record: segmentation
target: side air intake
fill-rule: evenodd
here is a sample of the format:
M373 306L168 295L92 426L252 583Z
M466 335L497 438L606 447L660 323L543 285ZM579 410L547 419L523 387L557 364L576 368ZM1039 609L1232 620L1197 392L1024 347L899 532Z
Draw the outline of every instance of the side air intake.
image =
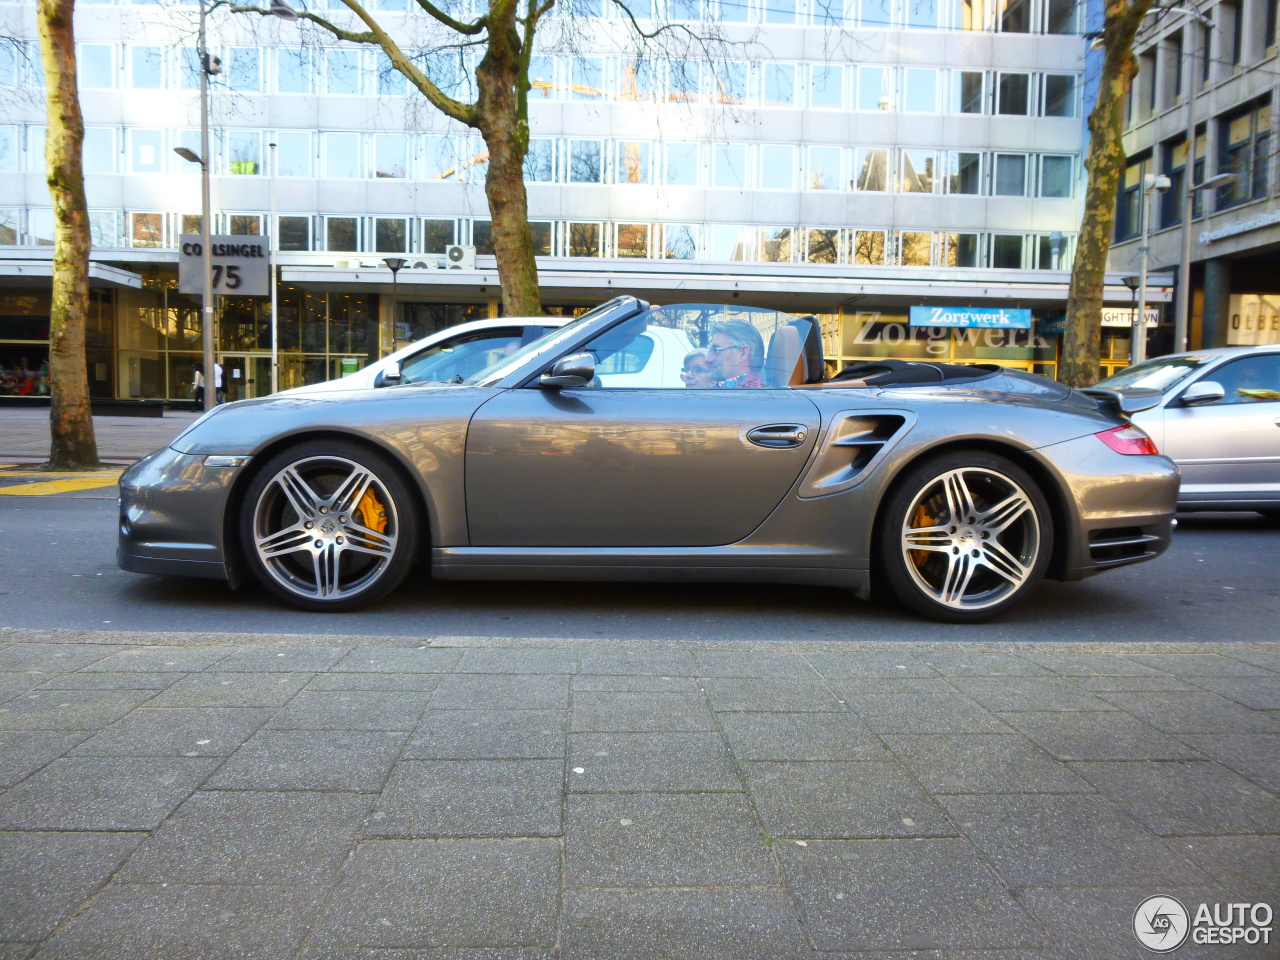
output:
M868 469L903 431L909 421L914 424L914 416L906 413L853 412L837 414L825 434L821 448L800 489L799 496L803 498L817 497L839 492L855 485L868 473Z

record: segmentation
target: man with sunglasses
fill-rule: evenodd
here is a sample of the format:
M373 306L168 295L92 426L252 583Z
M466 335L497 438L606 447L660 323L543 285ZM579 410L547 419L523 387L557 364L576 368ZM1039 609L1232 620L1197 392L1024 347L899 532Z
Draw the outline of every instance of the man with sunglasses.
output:
M711 378L719 388L758 388L764 386L761 372L764 362L764 345L762 336L752 324L741 320L713 323L708 354L712 362Z

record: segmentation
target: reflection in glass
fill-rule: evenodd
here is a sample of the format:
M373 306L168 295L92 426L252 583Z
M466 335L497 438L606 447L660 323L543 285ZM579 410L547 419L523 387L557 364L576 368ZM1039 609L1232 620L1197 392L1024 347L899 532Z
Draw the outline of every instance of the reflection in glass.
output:
M760 260L764 262L792 262L795 258L795 252L797 229L790 227L766 227L761 230Z
M631 224L621 223L616 225L616 236L615 253L617 257L634 258L644 258L649 256L649 224Z
M567 228L567 237L568 257L598 257L601 253L600 249L601 227L599 223L568 223Z
M283 177L310 177L312 173L312 159L313 149L310 131L279 131L275 134L277 174Z
M862 0L861 7L860 26L867 27L878 27L882 28L890 26L892 21L893 0Z
M616 177L618 183L639 184L648 184L652 182L651 165L651 144L643 141L623 141L617 144Z
M937 108L938 71L932 69L908 68L904 70L904 84L903 109L907 112L935 112Z
M748 65L741 61L717 61L707 65L704 76L708 84L708 92L713 102L728 104L741 104L747 100L747 87Z
M763 85L762 98L764 105L792 105L795 101L795 85L796 65L790 64L766 63L763 67Z
M939 7L938 0L905 0L906 21L909 27L919 29L925 29L936 28L939 24Z
M1018 154L997 154L995 158L996 167L995 174L995 186L994 193L998 196L1026 196L1026 156Z
M662 258L669 259L691 260L696 258L698 251L699 226L692 224L666 224L661 226L662 240Z
M1056 198L1070 198L1072 194L1073 168L1073 158L1069 156L1043 156L1041 162L1042 167L1041 186L1041 196Z
M1029 75L1018 73L1004 73L999 76L998 89L998 101L997 112L1002 115L1027 115L1029 111Z
M116 150L115 145L115 129L108 127L86 127L84 133L82 156L84 174L115 173ZM0 169L6 169L3 146L0 146Z
M325 133L324 137L325 145L325 175L332 178L355 178L360 176L359 153L359 135L354 133Z
M444 254L446 246L454 244L454 221L449 219L429 219L423 221L423 252L430 254Z
M899 184L901 192L914 193L932 193L934 188L935 167L936 157L934 151L907 149L900 152L901 166Z
M953 77L952 112L968 114L982 114L984 110L984 73L975 71L955 71Z
M951 267L979 267L979 235L972 233L950 233L946 235L946 260L945 265Z
M596 100L604 97L604 62L602 58L594 57L578 57L571 61L573 78L571 89L571 100Z
M885 261L885 233L881 231L855 231L853 239L853 262L858 265L883 265Z
M77 49L77 81L80 89L110 89L115 87L115 47L107 44L78 44Z
M130 46L131 86L135 89L161 89L163 85L162 78L163 48L156 46Z
M407 251L407 220L400 218L380 218L375 219L375 248L378 253L402 253Z
M163 131L132 128L128 130L130 142L130 173L158 173L162 171L164 159L163 147L164 135Z
M982 157L980 153L957 152L950 155L950 167L948 190L953 194L979 195L982 191Z
M992 244L991 267L998 269L1022 269L1022 263L1024 238L1020 235L993 235L991 239Z
M360 51L354 50L330 48L326 52L326 92L332 95L358 95L360 91Z
M904 266L929 266L931 262L931 247L932 235L927 232L905 232L900 233L899 256L900 264Z
M523 165L524 181L531 183L550 183L555 181L554 156L554 147L555 141L551 139L531 139Z
M759 148L760 178L760 187L764 189L795 190L795 173L796 169L795 148L790 145L762 144Z
M718 187L743 188L746 184L747 150L745 144L715 144L713 148L714 165L713 184Z
M881 148L858 148L856 158L857 181L855 187L860 191L881 192L888 189L889 177L889 150Z
M858 67L858 88L857 109L861 111L872 111L886 109L891 103L891 77L889 68L879 67Z
M455 180L459 178L459 163L454 142L449 136L424 136L422 142L424 164L423 175L425 180Z
M715 261L754 261L755 229L744 226L716 225L709 228L709 245L708 258Z
M806 261L810 263L827 264L837 264L839 260L839 237L840 231L835 229L807 229L806 234Z
M256 215L230 215L229 220L229 234L240 236L253 236L261 234L261 218Z
M276 89L278 93L303 94L310 92L312 74L311 65L311 51L305 48L296 50L286 49L277 49Z
M603 148L600 140L569 140L568 144L569 152L569 183L602 183L604 179L603 158Z
M353 252L357 250L358 223L356 217L328 217L326 221L326 247L327 251L344 252Z
M376 178L408 178L408 136L401 134L377 134L374 138L375 167L374 174Z
M698 143L666 143L666 181L667 185L696 186L698 182Z
M309 218L304 216L280 216L278 220L279 240L279 249L283 251L306 251L310 249L309 232Z
M232 175L258 175L262 170L262 141L260 131L227 131L226 142L228 172Z
M814 108L839 108L843 106L843 67L836 65L811 65L810 70L810 106Z
M258 92L261 88L261 53L258 47L232 47L227 50L226 56L229 61L225 69L226 81L231 90L246 92ZM198 72L198 57L195 64Z
M840 190L840 169L841 147L809 147L808 152L808 168L806 188L812 190Z
M1075 113L1075 94L1076 78L1072 75L1045 74L1043 79L1044 83L1044 115L1052 117L1073 117Z

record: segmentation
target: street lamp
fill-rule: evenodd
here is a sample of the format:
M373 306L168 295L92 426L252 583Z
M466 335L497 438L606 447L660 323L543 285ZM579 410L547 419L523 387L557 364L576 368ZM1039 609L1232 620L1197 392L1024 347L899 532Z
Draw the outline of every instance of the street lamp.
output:
M208 7L206 0L199 0L199 20L197 50L200 66L200 155L185 147L176 147L174 152L185 160L199 164L201 168L201 194L202 300L202 357L204 369L204 407L207 411L216 405L216 390L213 286L212 273L210 180L211 176L209 130L209 77L221 73L221 60L208 53L206 30ZM284 0L273 0L270 13L283 19L297 19L297 15Z
M1051 270L1060 270L1061 258L1065 249L1066 241L1065 235L1059 231L1053 231L1049 236L1048 240L1050 249L1051 261Z
M1133 321L1131 336L1130 365L1136 365L1146 360L1146 335L1145 310L1147 279L1149 260L1149 242L1151 211L1153 194L1162 193L1171 187L1171 181L1167 176L1148 174L1145 178L1145 185L1142 212L1142 244L1140 248L1141 265L1137 288L1137 312ZM1129 283L1130 278L1125 278L1126 285L1134 289Z
M384 258L384 262L393 273L393 295L391 315L392 333L392 341L393 347L395 342L398 316L398 288L397 283L399 270L407 264L407 260L403 258L393 257Z

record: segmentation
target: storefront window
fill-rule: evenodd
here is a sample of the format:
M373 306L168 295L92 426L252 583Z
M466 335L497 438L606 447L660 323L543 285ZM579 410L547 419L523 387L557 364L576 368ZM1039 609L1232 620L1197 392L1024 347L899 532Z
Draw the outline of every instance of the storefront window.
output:
M222 307L218 325L219 350L231 352L271 350L269 302L268 298L226 297L221 301Z
M0 396L15 396L30 397L47 396L49 392L48 373L49 317L50 308L49 294L42 292L0 295Z

